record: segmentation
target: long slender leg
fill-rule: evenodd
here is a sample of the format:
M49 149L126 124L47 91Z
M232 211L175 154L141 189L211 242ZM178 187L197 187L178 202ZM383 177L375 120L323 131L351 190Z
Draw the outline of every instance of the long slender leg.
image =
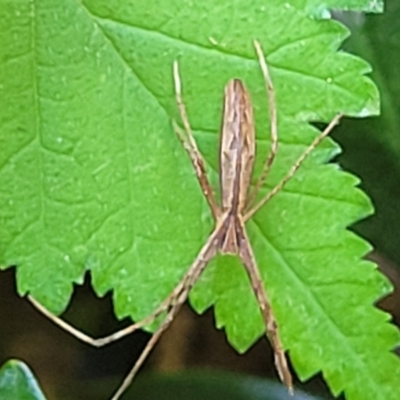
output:
M196 260L186 273L180 282L171 293L159 306L154 312L145 318L119 331L107 336L100 338L94 338L82 332L66 322L53 314L31 296L28 296L29 301L43 314L54 323L81 341L96 347L101 347L117 340L134 332L155 321L161 314L169 309L176 301L182 291L189 285L193 278L197 279L197 274L202 271L198 266L202 258L209 257L207 246L210 242L215 241L216 233L222 229L217 227L210 236L205 246L204 246Z
M257 195L259 190L264 183L275 158L278 148L277 118L276 102L275 97L275 93L272 81L261 46L255 39L254 43L262 73L264 78L268 100L268 104L270 121L271 143L269 154L265 162L262 172L248 198L247 207L250 207Z
M242 225L242 239L240 243L239 254L249 276L252 287L260 308L264 321L266 329L266 334L273 348L276 368L280 377L280 378L287 387L292 394L293 388L292 377L287 362L286 357L279 335L278 327L272 311L272 308L264 288L262 278L255 259L244 225Z
M57 325L81 341L96 347L101 347L117 340L132 333L137 330L153 322L159 315L168 310L171 304L184 286L187 278L191 273L190 269L173 291L160 305L152 314L140 321L110 335L100 338L94 338L84 333L53 314L31 296L28 296L28 300L44 315ZM222 212L217 204L205 171L204 161L202 156L193 137L184 104L182 100L181 91L181 85L177 61L174 64L174 75L176 99L186 134L174 123L175 130L184 147L188 153L194 167L198 180L216 221Z
M219 237L223 234L224 226L217 227L210 236L186 275L185 284L182 286L179 294L175 299L166 317L149 341L138 359L130 371L117 391L113 396L111 400L118 400L123 393L131 383L140 368L164 332L170 325L187 299L189 293L208 263L214 256L218 249Z
M179 128L177 124L173 121L175 131L182 143L190 158L195 171L196 175L213 215L214 219L217 219L221 213L216 201L206 173L204 160L198 148L192 133L187 114L186 109L182 100L181 87L178 65L176 60L173 65L173 72L175 87L176 100L184 128L184 132Z
M55 324L81 341L86 343L95 347L101 347L118 340L155 321L163 312L167 311L177 295L178 295L184 286L190 272L190 269L185 275L181 281L175 288L171 294L166 298L154 312L145 318L121 330L107 336L99 338L94 338L91 336L84 333L65 321L61 318L53 314L42 305L29 294L28 299L33 305L37 309L50 320Z
M306 149L300 156L287 173L277 185L262 199L251 209L246 213L244 217L244 221L249 220L258 210L281 190L294 175L304 161L310 154L320 143L333 129L337 125L343 114L339 112L333 119L330 123L321 134L317 136L314 140Z

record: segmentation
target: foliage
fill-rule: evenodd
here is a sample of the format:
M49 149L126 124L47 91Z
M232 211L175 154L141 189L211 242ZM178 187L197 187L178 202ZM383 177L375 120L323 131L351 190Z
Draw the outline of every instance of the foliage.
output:
M346 24L351 27L352 35L345 44L347 49L352 52L363 56L374 66L373 77L379 87L382 97L382 113L379 118L360 120L355 121L347 120L335 132L335 136L343 147L344 151L340 158L341 165L347 170L353 171L362 178L362 186L371 198L377 210L377 215L357 225L357 231L370 240L379 251L400 266L400 248L398 244L398 238L400 234L400 188L397 183L400 179L400 100L400 72L397 66L400 61L399 41L398 32L400 32L400 3L395 0L387 0L385 4L386 12L378 18L355 13L340 15Z
M19 294L30 293L55 313L61 313L68 303L74 284L82 282L85 272L90 270L94 288L100 296L113 289L116 314L137 320L150 313L173 288L193 260L211 228L212 220L187 158L171 127L171 118L179 121L173 94L171 67L176 58L180 64L184 98L196 138L207 160L213 183L217 184L217 153L223 86L233 75L244 80L252 93L256 116L258 153L256 172L261 166L270 145L265 89L251 42L255 37L261 42L270 66L277 96L280 145L279 153L268 180L268 189L278 182L318 132L309 122L328 122L338 111L353 116L377 115L379 102L376 87L365 74L371 71L366 61L337 50L349 33L341 24L330 19L316 20L315 16L326 16L326 8L313 1L253 1L221 2L161 1L111 1L87 0L80 3L64 0L35 2L2 0L4 16L1 20L1 97L8 99L0 114L0 263L5 267L17 265ZM371 263L360 260L371 247L346 228L373 211L368 198L356 187L358 179L327 163L340 150L331 140L326 140L311 156L285 189L260 211L248 225L250 238L281 329L283 342L301 380L322 371L334 395L344 390L349 400L398 400L399 360L390 352L399 341L398 331L387 323L389 317L371 306L391 288ZM243 352L265 331L243 267L233 258L219 257L208 269L190 297L193 307L200 312L214 304L218 327L225 328L230 343ZM330 2L325 6L364 9L375 2L355 0L345 5L343 1Z
M46 400L34 376L26 364L17 360L8 360L0 369L0 399L26 400Z

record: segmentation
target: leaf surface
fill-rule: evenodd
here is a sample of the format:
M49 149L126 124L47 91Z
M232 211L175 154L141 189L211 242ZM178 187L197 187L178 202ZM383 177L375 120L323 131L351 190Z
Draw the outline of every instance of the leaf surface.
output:
M0 369L0 399L25 400L46 400L34 376L28 366L23 362L16 360L8 360Z
M265 87L251 40L260 40L270 66L277 97L280 148L264 192L278 183L319 131L308 122L327 122L340 112L353 116L376 115L380 103L375 85L364 75L371 71L366 61L337 50L349 33L338 21L312 19L313 1L302 7L281 1L234 2L146 1L71 1L11 2L3 0L5 12L0 25L3 46L1 50L1 97L7 100L0 114L0 263L5 266L18 265L18 293L30 293L53 312L60 314L67 305L75 283L81 283L86 271L90 271L94 288L100 296L113 289L116 313L120 317L131 316L135 321L149 314L170 292L193 261L212 228L211 216L185 153L172 130L171 119L179 121L172 83L172 62L179 59L184 99L195 136L205 157L212 181L217 184L217 151L224 85L234 76L245 81L253 97L257 131L256 177L269 149L269 125ZM398 331L387 323L389 317L371 306L391 288L371 263L360 260L371 248L346 228L373 211L369 200L356 186L359 180L327 162L340 151L329 139L316 149L289 184L248 223L249 234L289 355L302 380L322 370L334 394L345 390L349 400L398 400L399 359L389 352L399 341ZM231 344L243 352L263 334L264 327L245 272L235 258L219 257L207 270L190 297L193 306L200 312L214 304L218 327L224 327ZM356 2L361 8L369 2Z

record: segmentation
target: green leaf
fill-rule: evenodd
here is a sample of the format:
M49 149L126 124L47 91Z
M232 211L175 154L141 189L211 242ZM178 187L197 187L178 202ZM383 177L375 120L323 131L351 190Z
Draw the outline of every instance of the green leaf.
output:
M290 4L302 9L306 10L311 16L318 18L330 18L330 9L340 10L347 11L361 11L375 13L379 13L383 11L384 7L383 0L327 0L323 1L319 0L297 0L290 3Z
M336 51L349 32L337 21L310 19L311 1L302 9L283 1L228 2L152 1L62 1L20 2L2 0L0 71L1 97L8 99L0 114L0 265L18 265L18 290L21 295L28 292L56 314L64 311L76 282L80 284L89 269L95 290L100 296L113 289L116 313L121 318L130 315L135 321L149 314L168 295L194 259L212 228L211 216L192 171L191 164L171 128L171 118L179 120L174 97L171 68L173 60L179 59L184 99L195 135L209 165L212 181L217 184L217 154L223 87L234 76L244 80L252 93L257 127L257 175L269 149L269 128L265 87L251 42L255 37L261 42L269 63L277 96L280 148L266 187L270 188L278 182L319 132L309 121L328 122L338 111L355 117L378 114L379 100L375 85L364 75L371 71L367 63L355 56ZM280 327L282 338L299 376L304 380L321 370L335 395L344 389L349 400L397 400L400 363L390 352L399 341L398 331L387 323L389 317L371 306L391 288L372 264L360 260L371 247L345 228L373 212L367 197L355 187L359 181L334 165L324 164L340 151L331 140L326 140L309 158L289 184L248 223L249 235ZM240 351L245 351L265 330L245 272L235 258L219 257L207 270L190 297L193 305L199 312L214 304L218 326L225 328L229 341Z
M0 369L0 398L6 400L46 400L46 399L40 388L36 379L27 365L21 361L15 360L8 360Z
M398 238L400 234L400 188L398 184L400 177L400 73L398 66L400 59L400 43L399 39L400 25L400 3L395 0L388 0L385 5L387 12L378 18L371 16L364 16L353 13L348 15L341 15L347 25L351 26L352 36L346 43L346 48L353 52L363 55L374 67L374 77L380 90L382 98L382 113L378 119L359 121L348 121L335 131L335 135L344 147L344 153L340 158L340 162L345 168L356 172L362 179L362 185L372 199L375 206L379 211L375 217L357 225L358 231L373 242L378 251L399 266L400 262L400 248L398 244ZM363 141L359 141L362 134Z

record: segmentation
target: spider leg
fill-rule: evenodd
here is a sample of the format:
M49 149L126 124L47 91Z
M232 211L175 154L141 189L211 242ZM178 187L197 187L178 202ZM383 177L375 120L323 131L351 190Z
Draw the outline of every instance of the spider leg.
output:
M164 332L171 324L187 299L190 291L201 275L208 263L215 255L218 250L218 246L219 238L226 227L219 226L212 232L207 241L201 250L179 286L180 290L175 293L174 301L170 303L170 308L165 318L147 343L139 358L134 365L115 394L113 396L111 400L118 400L123 393L131 383L140 368Z
M181 83L177 61L175 61L173 65L173 72L175 87L176 102L179 110L181 119L183 124L184 130L180 129L175 121L173 121L174 129L177 135L181 141L190 158L203 193L208 203L213 215L214 219L216 219L220 216L221 212L214 195L206 173L204 159L198 148L195 140L193 136L188 117L185 106L182 99L181 88Z
M322 133L321 132L305 150L300 156L287 173L277 185L262 199L252 208L244 215L244 221L248 220L266 203L280 191L295 174L300 167L303 162L320 143L333 129L337 125L343 114L339 112L332 120Z
M270 124L271 140L271 144L269 154L265 162L262 172L248 198L247 207L250 207L254 201L260 189L264 183L277 153L278 147L277 115L275 95L274 88L268 67L261 46L258 41L254 40L254 46L256 50L259 62L264 79L266 88L266 92L268 96L268 103Z
M273 313L272 308L264 287L260 271L256 263L255 258L243 223L241 226L241 234L242 238L239 249L239 255L243 264L244 265L249 276L252 288L260 308L266 329L266 334L273 348L276 368L280 378L292 394L293 388L292 376L287 363L285 352L280 339L278 327Z

